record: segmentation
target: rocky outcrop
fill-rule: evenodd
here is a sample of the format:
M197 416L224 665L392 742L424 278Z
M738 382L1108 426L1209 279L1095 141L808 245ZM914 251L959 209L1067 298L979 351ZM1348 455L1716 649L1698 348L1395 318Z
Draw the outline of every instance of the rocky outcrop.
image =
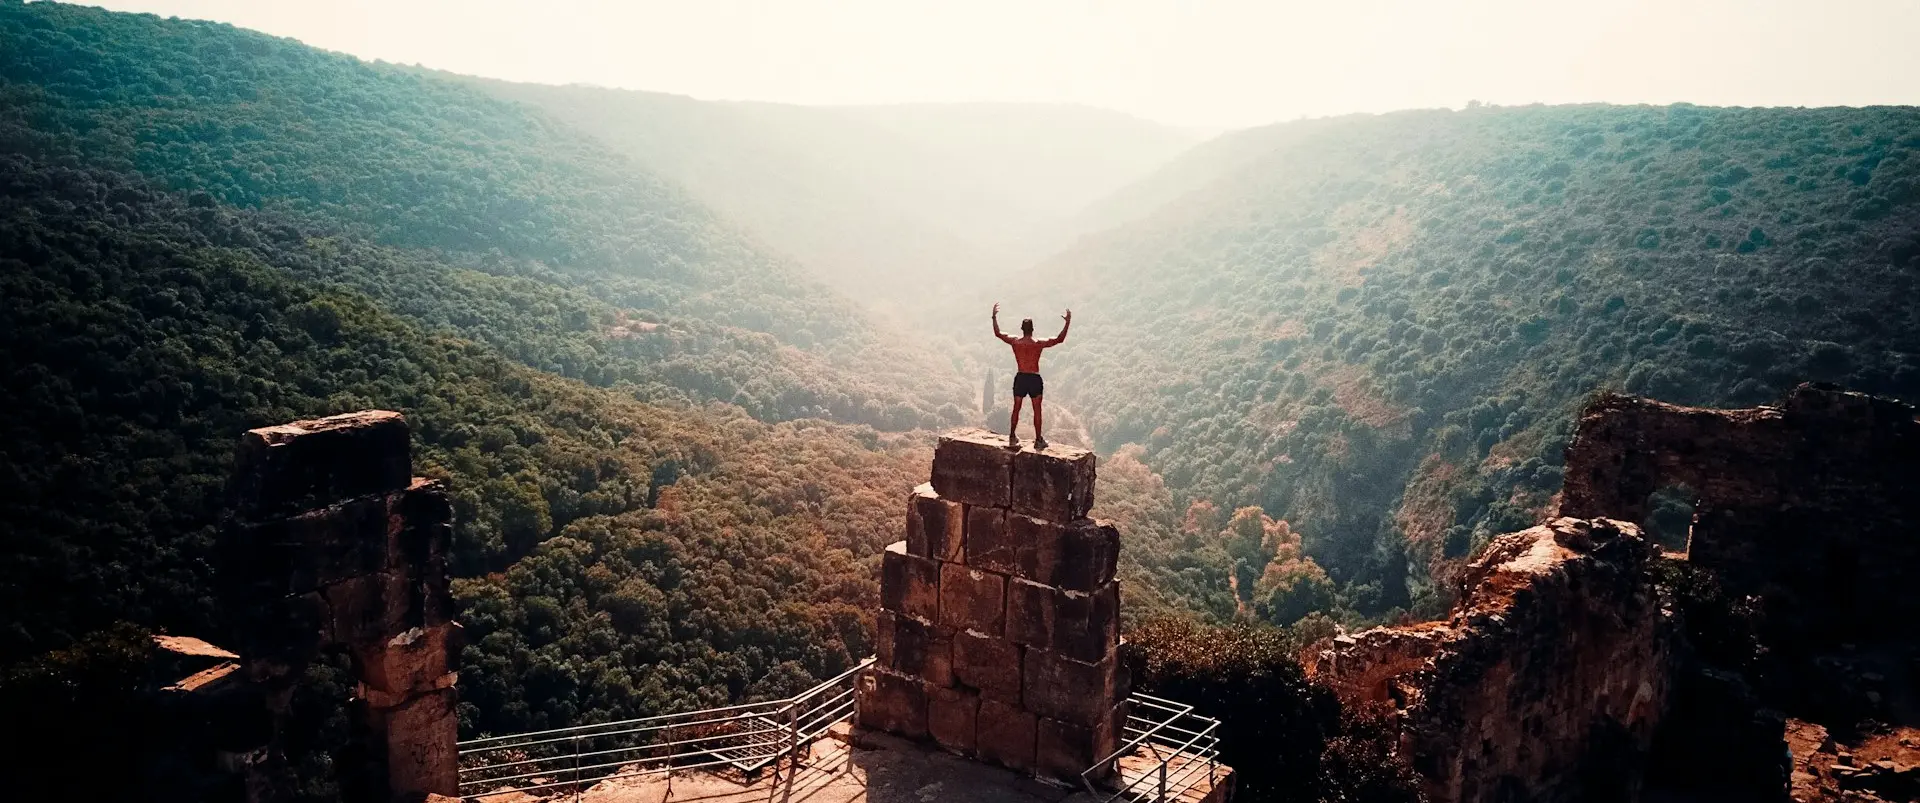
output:
M1343 636L1317 658L1315 674L1351 700L1389 704L1400 718L1401 745L1436 801L1634 799L1648 778L1667 788L1754 800L1782 799L1789 780L1784 717L1738 667L1713 666L1661 602L1650 569L1663 559L1630 522L1646 519L1654 492L1685 485L1698 499L1683 560L1715 579L1730 600L1757 600L1772 694L1806 698L1808 672L1823 650L1910 643L1920 625L1920 601L1905 586L1920 558L1920 422L1904 403L1805 384L1776 406L1736 410L1690 408L1616 395L1601 396L1583 412L1568 453L1560 513L1569 517L1496 539L1465 573L1456 607L1447 621Z
M1743 799L1781 799L1789 778L1785 710L1843 725L1896 714L1876 690L1853 688L1839 668L1907 651L1920 633L1920 599L1906 590L1920 559L1920 440L1914 408L1899 402L1819 385L1801 385L1774 406L1729 410L1690 408L1623 396L1603 396L1583 411L1567 457L1562 513L1642 519L1656 490L1683 485L1697 497L1683 560L1714 578L1729 599L1754 601L1755 657L1721 664L1683 648L1673 670L1677 697L1657 751L1659 781L1670 788L1738 795ZM1697 637L1721 640L1718 630Z
M1681 407L1636 397L1605 395L1582 413L1576 434L1568 449L1561 514L1644 521L1652 492L1683 484L1699 495L1685 558L1713 572L1730 593L1761 598L1770 648L1800 651L1866 640L1909 641L1920 636L1920 598L1907 587L1920 560L1920 539L1912 536L1920 522L1920 427L1913 408L1898 402L1818 385L1801 385L1776 406L1729 410Z
M1425 780L1428 797L1437 803L1478 801L1627 799L1637 792L1647 753L1668 699L1668 626L1646 572L1658 551L1628 522L1565 518L1496 539L1468 568L1460 601L1447 621L1399 628L1379 628L1339 639L1314 662L1315 677L1337 689L1349 700L1387 704L1398 712L1403 753Z
M283 800L295 794L282 738L294 689L306 667L326 650L346 651L359 682L352 705L353 750L338 763L343 798L361 801L417 800L426 793L457 794L456 718L453 663L460 639L448 586L447 556L451 541L452 507L441 483L411 476L409 430L400 413L370 411L252 430L242 435L233 485L234 515L225 532L223 577L228 586L227 599L241 618L238 671L265 708L264 742L241 752L250 800Z
M864 676L856 694L861 727L934 742L949 751L1077 785L1083 772L1116 750L1125 718L1126 678L1118 658L1119 586L1115 574L1120 543L1116 528L1088 518L1095 484L1095 456L1088 451L1055 445L1044 451L1006 448L1004 437L980 430L943 435L935 452L931 481L908 494L906 537L888 547L882 561L882 608L877 620L877 666ZM1102 766L1093 776L1111 775L1112 766Z

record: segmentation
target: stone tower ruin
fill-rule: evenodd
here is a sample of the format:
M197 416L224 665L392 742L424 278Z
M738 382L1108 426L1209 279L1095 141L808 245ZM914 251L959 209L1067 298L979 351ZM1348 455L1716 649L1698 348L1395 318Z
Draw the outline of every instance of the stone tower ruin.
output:
M234 514L227 527L223 546L226 599L240 618L240 673L262 705L258 744L244 753L246 797L251 801L284 800L292 794L292 772L283 739L293 692L307 666L328 650L345 650L359 682L351 705L352 757L339 762L337 783L345 801L416 801L430 793L457 795L457 774L454 659L460 642L447 580L453 511L442 483L412 476L409 427L399 412L369 411L250 430L241 437L233 480Z
M1116 750L1126 717L1127 680L1119 658L1119 586L1115 575L1120 543L1116 528L1089 518L1095 482L1095 456L1089 451L1055 445L1044 451L1007 449L1003 435L969 429L940 437L929 483L914 488L908 497L905 538L888 546L883 557L876 667L865 675L857 692L859 726L917 740L929 740L947 750L1041 777L1078 785L1084 772ZM1089 778L1103 781L1114 769L1102 765Z

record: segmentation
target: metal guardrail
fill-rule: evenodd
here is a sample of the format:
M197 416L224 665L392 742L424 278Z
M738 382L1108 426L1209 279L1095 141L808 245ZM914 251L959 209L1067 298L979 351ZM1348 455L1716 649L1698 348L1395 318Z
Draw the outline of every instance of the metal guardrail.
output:
M1217 781L1220 721L1194 713L1192 706L1136 692L1128 698L1129 710L1121 746L1082 773L1082 784L1103 803L1124 799L1136 803L1170 803L1180 800L1204 780L1210 790ZM1118 778L1118 789L1103 790L1095 787L1094 776L1106 774L1111 769ZM1129 763L1123 759L1136 756L1143 760Z
M791 773L801 749L853 714L856 678L875 661L870 657L848 670L792 698L458 742L460 795L466 800L480 800L506 792L578 787L604 780L701 768L731 767L751 775L785 760Z

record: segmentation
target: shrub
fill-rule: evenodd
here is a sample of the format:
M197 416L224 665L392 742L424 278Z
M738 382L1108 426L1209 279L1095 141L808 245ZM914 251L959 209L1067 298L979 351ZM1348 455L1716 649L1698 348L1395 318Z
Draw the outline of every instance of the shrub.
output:
M1391 726L1378 712L1347 712L1332 691L1309 680L1295 656L1306 640L1321 634L1256 625L1209 626L1186 618L1149 619L1129 633L1124 656L1138 690L1193 705L1198 713L1221 720L1222 759L1239 773L1236 799L1248 803L1306 800L1395 803L1420 799L1412 771L1399 757Z

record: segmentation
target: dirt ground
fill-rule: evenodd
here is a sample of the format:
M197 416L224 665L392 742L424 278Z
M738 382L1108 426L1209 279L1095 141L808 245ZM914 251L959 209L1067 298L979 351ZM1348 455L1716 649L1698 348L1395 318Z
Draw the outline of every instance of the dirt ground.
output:
M1799 720L1789 720L1787 737L1795 758L1791 798L1799 803L1818 803L1888 801L1912 801L1920 798L1920 729L1908 726L1893 726L1882 732L1866 734L1847 741L1833 739L1825 726Z

